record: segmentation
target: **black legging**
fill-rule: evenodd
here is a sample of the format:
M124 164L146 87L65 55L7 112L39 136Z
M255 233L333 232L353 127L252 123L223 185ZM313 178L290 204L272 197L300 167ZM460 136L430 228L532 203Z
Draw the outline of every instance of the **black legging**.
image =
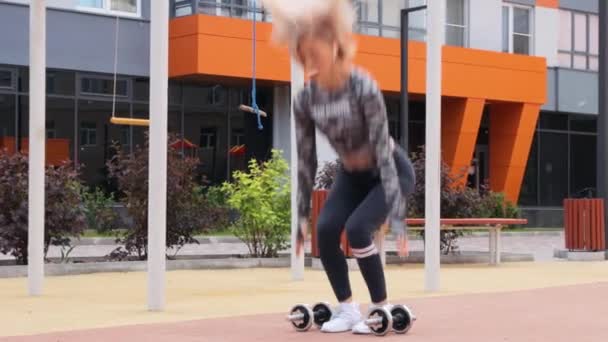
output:
M384 198L384 192L377 171L349 172L341 168L338 172L336 179L320 214L317 224L317 231L321 260L334 292L339 302L345 301L352 296L348 273L348 268L344 254L340 246L340 239L342 231L346 229L347 237L362 274L368 287L372 303L380 303L387 299L385 279L380 256L372 241L372 235L385 221L389 212L389 207ZM393 153L403 194L409 194L414 190L415 180L413 167L406 154L402 149L396 147Z

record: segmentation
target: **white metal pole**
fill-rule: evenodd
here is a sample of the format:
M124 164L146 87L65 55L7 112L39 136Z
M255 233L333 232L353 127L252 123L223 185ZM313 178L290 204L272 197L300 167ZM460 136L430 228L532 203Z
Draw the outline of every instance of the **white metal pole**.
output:
M168 41L169 7L168 0L159 0L153 2L151 9L150 52L150 108L149 177L148 218L148 309L152 311L163 311L165 306L166 234L167 162L167 146L168 84Z
M46 105L45 101L46 89L46 16L45 0L31 0L30 5L30 24L29 47L30 70L29 75L30 92L29 105L29 155L28 188L28 281L29 296L37 296L42 295L44 274L44 242L45 188L45 146L46 132L45 127Z
M440 194L441 186L440 182L441 158L441 105L442 63L441 65L444 29L445 1L432 0L428 1L427 18L427 59L426 82L426 148L425 183L426 192L425 197L425 287L426 291L438 291L440 287Z
M303 88L304 82L304 76L303 69L292 57L291 62L291 89L290 122L290 152L291 190L291 271L293 280L303 280L304 276L304 252L300 255L295 254L295 248L297 239L298 227L297 196L298 187L297 176L297 166L298 164L297 149L295 116L293 110L293 104L296 94Z

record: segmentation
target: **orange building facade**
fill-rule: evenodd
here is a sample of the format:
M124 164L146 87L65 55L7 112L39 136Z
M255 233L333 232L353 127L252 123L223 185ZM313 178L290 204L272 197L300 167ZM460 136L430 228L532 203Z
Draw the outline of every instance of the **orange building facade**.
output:
M503 192L510 201L517 202L540 110L546 99L547 68L545 58L511 54L457 47L445 46L443 50L442 119L442 157L455 174L467 169L472 163L484 112L489 114L489 169L488 180L492 190ZM241 81L250 79L252 74L252 28L251 21L239 19L199 14L172 19L170 26L170 77L177 79L214 79ZM397 39L359 35L356 62L376 77L382 90L387 94L397 94L400 89L400 45ZM256 76L263 83L288 86L290 82L290 58L286 50L273 46L270 41L271 23L257 23ZM408 90L413 98L423 99L425 90L426 49L424 43L411 41L409 48L409 77ZM288 115L288 113L271 113L271 115Z

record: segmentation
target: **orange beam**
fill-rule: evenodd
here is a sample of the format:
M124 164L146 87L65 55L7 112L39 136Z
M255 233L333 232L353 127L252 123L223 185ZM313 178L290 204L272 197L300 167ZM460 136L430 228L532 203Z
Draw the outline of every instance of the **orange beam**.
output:
M446 46L443 50L443 80L442 91L444 96L542 104L546 98L546 62L544 58ZM194 15L172 19L170 25L170 77L179 77L196 75L223 76L238 78L252 78L252 24L249 20L203 15ZM359 47L355 62L370 71L377 79L382 90L398 92L400 88L400 48L398 39L358 35L357 39ZM287 50L274 46L270 41L272 26L268 23L259 23L257 27L256 71L258 79L279 82L290 82L290 62ZM425 44L420 42L410 42L408 63L410 72L408 88L412 94L425 94Z
M555 9L559 8L559 0L536 0L536 6L541 7L551 8L555 8Z
M507 199L513 203L517 203L527 163L541 106L537 104L496 103L491 106L489 139L490 151L490 186L493 191L504 192Z
M451 98L445 99L442 103L442 154L443 160L450 168L452 176L459 180L458 184L465 185L468 168L471 164L472 158L475 148L480 124L485 102L483 99L472 99Z

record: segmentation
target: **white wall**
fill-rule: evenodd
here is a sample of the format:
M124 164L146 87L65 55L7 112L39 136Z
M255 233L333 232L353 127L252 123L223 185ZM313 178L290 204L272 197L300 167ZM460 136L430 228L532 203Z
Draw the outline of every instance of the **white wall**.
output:
M480 49L495 51L502 51L502 0L469 0L469 48Z
M540 7L536 7L534 11L535 16L534 21L534 51L536 56L546 57L547 61L547 67L558 66L558 57L559 27L559 12L555 9Z

